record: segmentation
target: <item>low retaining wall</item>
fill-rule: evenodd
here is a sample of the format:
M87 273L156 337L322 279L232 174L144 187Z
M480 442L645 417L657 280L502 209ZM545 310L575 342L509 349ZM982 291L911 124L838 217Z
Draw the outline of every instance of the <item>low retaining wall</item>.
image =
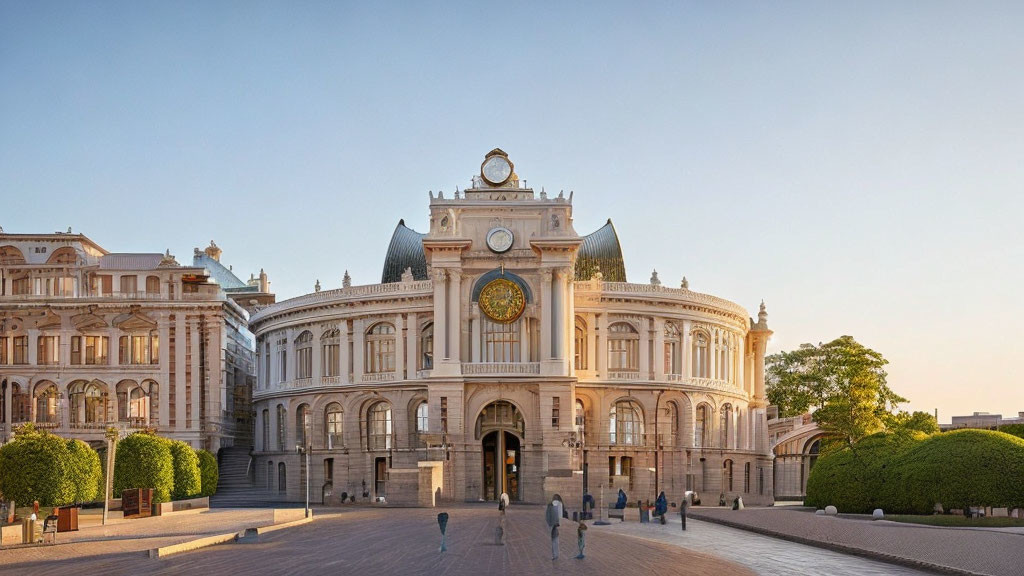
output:
M181 512L190 510L209 509L209 497L203 497L156 504L153 505L153 516L160 516L176 512Z

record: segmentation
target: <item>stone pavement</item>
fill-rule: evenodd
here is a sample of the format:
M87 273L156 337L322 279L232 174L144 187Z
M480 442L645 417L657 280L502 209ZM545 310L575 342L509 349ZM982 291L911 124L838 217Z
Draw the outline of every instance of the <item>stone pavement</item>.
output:
M241 530L248 527L272 524L273 512L267 509L249 509L245 510L214 510L173 514L167 516L126 520L122 519L106 525L84 528L78 531L58 534L58 544L26 547L0 547L0 574L6 574L20 566L34 566L32 573L47 573L46 564L64 565L58 561L67 560L77 563L87 559L132 553L142 554L153 548L183 542L199 537Z
M682 532L678 515L666 524L612 521L609 531L638 539L661 542L700 552L711 554L743 565L762 575L781 576L921 576L932 573L782 540L716 524L688 518L687 530Z
M623 537L593 525L587 532L586 559L576 560L575 527L564 520L560 540L560 558L552 562L543 506L511 506L506 519L506 546L496 546L493 541L499 514L493 505L456 505L445 509L396 509L358 508L317 510L317 522L267 534L254 544L225 544L162 559L149 559L137 553L99 555L80 560L10 564L0 557L0 574L163 574L238 574L283 575L287 574L464 575L526 575L675 574L727 576L753 576L753 572L737 564L702 553L665 544ZM448 552L439 553L440 535L435 516L439 511L449 511Z
M1024 574L1024 533L1005 531L933 527L892 522L820 516L805 508L749 508L741 511L701 507L693 510L691 515L773 535L795 541L878 558L884 557L923 567L929 567L949 573L1007 576Z

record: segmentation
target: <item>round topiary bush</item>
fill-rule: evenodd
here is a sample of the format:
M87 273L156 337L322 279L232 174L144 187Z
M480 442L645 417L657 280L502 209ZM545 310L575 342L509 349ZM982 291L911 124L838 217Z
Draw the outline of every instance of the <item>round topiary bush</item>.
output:
M932 512L934 504L940 503L947 509L973 506L1024 507L1024 439L997 431L964 429L934 435L905 453L899 463L900 491L903 496L903 512L927 514Z
M925 440L926 435L920 432L902 433L878 433L864 438L852 448L847 447L819 457L808 478L805 504L819 508L834 504L841 513L871 513L874 508L881 508L887 512L894 508L899 497L899 486L897 465L905 453Z
M95 496L99 466L98 455L86 444L78 440L67 440L44 431L38 431L30 424L18 428L14 439L0 448L0 493L5 499L13 500L20 505L27 505L37 499L42 506L58 506L93 500Z
M175 480L173 460L169 441L149 433L139 432L128 436L117 444L115 455L114 478L114 496L119 497L123 490L133 488L154 488L153 503L170 502Z
M173 461L173 479L172 500L179 500L197 497L201 490L201 475L199 465L199 457L190 445L182 441L172 440L169 445Z
M211 496L216 493L219 480L219 471L216 457L211 452L204 450L197 451L201 476L201 487L200 496L206 497Z

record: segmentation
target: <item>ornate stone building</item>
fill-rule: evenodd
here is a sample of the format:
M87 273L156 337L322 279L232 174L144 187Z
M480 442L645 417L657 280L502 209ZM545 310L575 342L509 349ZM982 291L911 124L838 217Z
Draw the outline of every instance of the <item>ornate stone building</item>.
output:
M768 431L774 457L774 496L776 501L803 501L806 496L807 479L820 451L821 439L826 435L813 420L811 413L785 418L777 418L777 406L768 406Z
M248 313L225 294L205 265L182 266L168 253L109 253L83 234L0 234L0 443L9 439L14 427L25 421L65 436L102 444L106 427L114 426L124 432L154 427L160 434L217 452L222 446L251 443L250 392L254 378L253 339L247 328ZM219 260L220 251L212 244L202 257Z
M661 285L656 275L646 284L627 283L617 235L610 221L591 235L577 235L572 216L573 195L538 193L522 184L504 151L489 152L468 190L430 196L428 233L416 233L400 221L387 251L381 283L321 291L280 302L254 313L250 325L257 338L258 386L254 392L257 485L301 500L309 473L314 500L336 501L341 493L396 503L430 505L439 500L495 500L503 490L517 501L542 502L555 493L576 502L584 490L611 502L620 487L633 499L653 499L661 489L676 498L692 488L714 503L722 493L756 503L771 503L773 473L765 419L764 354L769 334L763 305L755 323L739 305L714 296ZM309 471L297 446L311 447Z

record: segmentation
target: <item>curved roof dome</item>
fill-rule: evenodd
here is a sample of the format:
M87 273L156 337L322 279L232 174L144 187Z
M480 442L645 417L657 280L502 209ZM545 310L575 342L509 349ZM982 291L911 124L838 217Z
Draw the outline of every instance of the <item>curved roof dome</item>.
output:
M393 283L400 282L402 274L406 268L411 268L415 280L427 280L427 267L425 254L422 243L422 238L427 235L419 233L407 227L403 220L399 221L395 229L386 256L382 276L382 283Z
M622 253L618 238L610 218L604 226L583 238L583 243L578 253L575 268L575 280L589 280L599 268L604 280L610 282L626 282L626 277Z

